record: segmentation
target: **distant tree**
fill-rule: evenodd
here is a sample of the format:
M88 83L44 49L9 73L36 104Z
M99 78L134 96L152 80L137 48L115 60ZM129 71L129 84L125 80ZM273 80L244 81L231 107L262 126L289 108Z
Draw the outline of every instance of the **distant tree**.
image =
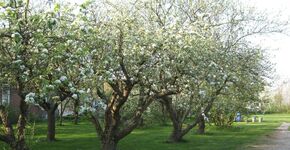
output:
M280 88L277 93L274 95L274 99L275 103L279 105L281 107L283 100L283 96L282 91Z

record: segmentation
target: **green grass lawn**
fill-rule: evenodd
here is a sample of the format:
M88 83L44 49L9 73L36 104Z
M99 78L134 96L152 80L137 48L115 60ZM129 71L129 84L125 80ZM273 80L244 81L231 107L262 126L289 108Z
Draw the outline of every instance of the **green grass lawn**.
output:
M137 129L119 143L119 149L122 150L226 150L239 149L244 146L255 142L260 138L270 133L283 122L290 122L290 115L284 114L273 114L269 115L264 115L264 123L235 123L232 128L218 128L214 126L207 126L205 135L195 135L195 129L190 132L185 137L186 142L175 144L169 144L164 142L170 134L171 128L170 126L162 127L157 126L143 129ZM45 138L46 128L46 123L39 123L35 125L34 138L29 142L32 150L99 150L100 144L95 131L93 125L87 122L82 122L78 125L74 125L66 121L65 126L57 126L57 136L58 141L52 143L46 142ZM2 142L0 143L0 147L4 147Z

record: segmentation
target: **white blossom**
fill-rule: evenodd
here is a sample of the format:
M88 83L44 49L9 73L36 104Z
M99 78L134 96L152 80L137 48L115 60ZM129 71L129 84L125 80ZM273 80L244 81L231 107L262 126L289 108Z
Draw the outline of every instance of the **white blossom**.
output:
M76 93L76 88L72 87L71 86L70 91L74 93L75 91Z
M67 80L67 77L65 76L61 76L60 78L61 79L59 80L63 82Z
M45 47L44 49L42 49L43 54L44 53L48 53L48 51Z
M57 84L61 84L61 81L59 80L55 80L55 82L53 83Z
M23 61L19 59L14 61L11 63L17 64L22 62Z
M24 64L23 66L22 64L20 67L21 70L24 70L25 68Z
M78 95L77 94L73 94L72 97L72 98L77 99L78 97Z
M54 89L54 85L46 85L46 88L49 89L53 90Z
M86 112L94 112L97 110L95 108L87 106L82 106L81 105L80 110L81 113Z
M199 91L199 96L200 94L203 98L206 94L206 92L204 90L200 90L202 91Z
M36 93L31 92L25 96L25 102L30 104L34 104L35 102L35 98L34 100L35 94Z
M86 93L84 92L86 91L82 90L77 91L81 94Z

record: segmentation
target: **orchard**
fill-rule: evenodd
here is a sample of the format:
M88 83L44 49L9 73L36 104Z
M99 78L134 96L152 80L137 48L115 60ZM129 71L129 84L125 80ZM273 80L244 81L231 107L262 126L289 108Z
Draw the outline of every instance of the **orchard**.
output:
M67 1L9 0L0 0L0 85L8 85L16 90L20 99L19 112L14 123L10 120L9 104L1 102L0 107L1 128L0 133L0 146L15 150L26 150L33 149L33 145L42 145L35 138L31 140L31 124L43 125L43 141L49 141L49 146L58 143L58 149L65 149L61 146L62 140L58 141L58 129L57 120L66 123L72 121L63 116L68 111L72 112L76 128L84 123L93 128L95 133L90 147L80 149L112 150L123 149L135 149L130 146L119 148L119 143L128 139L135 130L144 132L156 126L170 129L165 138L159 142L169 147L184 141L186 136L194 134L207 134L208 125L212 131L212 126L217 126L216 130L222 130L239 126L235 121L237 112L243 114L245 120L262 109L260 106L268 102L260 96L268 85L268 79L273 70L266 51L263 47L251 41L256 36L283 33L287 22L267 17L267 15L238 1L220 0L154 0L116 1L90 0L75 3ZM35 105L45 112L46 116L42 121L36 121L30 118L30 108ZM154 147L156 143L146 141ZM66 132L66 125L60 126ZM254 109L249 108L253 105Z

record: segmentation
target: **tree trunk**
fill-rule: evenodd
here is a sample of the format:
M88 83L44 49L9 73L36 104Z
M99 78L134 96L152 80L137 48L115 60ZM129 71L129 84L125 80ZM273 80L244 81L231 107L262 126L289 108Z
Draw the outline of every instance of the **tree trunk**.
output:
M59 126L63 126L63 117L61 113L60 115Z
M78 111L75 111L74 114L74 124L77 125L78 123L79 118L79 114Z
M167 115L166 108L161 102L161 109L162 115L161 119L162 125L166 126L165 125L167 124L167 120L168 116Z
M113 111L108 109L105 114L105 126L104 131L101 138L102 140L102 150L116 150L118 141L116 137L116 136L118 132L118 128L120 124L120 115L118 111L114 112Z
M116 150L117 149L117 145L118 141L111 139L105 139L107 140L103 140L102 143L102 150Z
M0 117L2 125L3 134L0 134L0 141L2 141L9 145L11 149L16 149L16 141L12 125L11 124L8 119L8 115L7 111L5 107L0 105Z
M60 104L61 109L60 107L59 121L59 125L62 126L63 126L63 115L67 105L69 102L69 100L65 101L65 102L66 103L62 102Z
M27 150L29 149L26 144L25 139L25 132L27 120L25 119L27 119L28 107L27 103L24 100L25 98L21 93L17 94L21 96L20 107L20 113L19 118L17 124L17 131L16 138L17 136L16 146L16 150Z
M51 142L51 141L55 141L56 140L55 137L55 110L49 110L47 111L48 121L47 119L48 123L48 127L47 136L47 140Z
M74 124L77 125L78 124L79 116L78 108L79 106L79 100L75 100L74 103Z
M180 124L177 124L173 125L174 127L172 132L168 140L168 142L175 142L173 143L177 142L181 142L183 140L182 137L183 139L182 129L182 125Z
M63 108L63 103L60 103L60 108L59 121L59 125L62 126L63 124L63 111L64 113Z
M22 115L20 114L18 122L18 126L17 124L18 128L17 138L18 140L17 139L16 149L19 150L26 150L27 148L26 149L25 136L25 132L26 118Z
M202 117L201 115L200 120L198 124L197 134L204 134L205 132L205 121L203 115Z
M120 110L125 103L128 99L128 97L133 87L132 83L129 80L125 82L119 80L118 84L112 83L109 84L113 91L114 91L110 97L109 98L105 96L102 92L98 90L98 95L102 98L107 99L108 103L107 102L107 107L105 111L104 119L104 123L103 128L98 120L98 118L92 117L92 120L94 124L99 137L101 137L101 149L104 150L116 150L117 148L118 141L127 135L138 125L137 123L132 125L126 125L130 127L128 127L122 130L121 123L121 117Z
M172 99L170 97L166 97L164 98L163 99L163 103L165 107L169 114L169 117L172 122L173 126L173 130L170 136L169 137L168 142L181 142L182 140L183 134L184 136L182 129L182 124L183 122L178 114L174 108L173 109L172 103Z
M18 143L17 141L15 144L14 143L12 147L11 145L11 149L14 150L29 150L28 146L27 148L24 142L24 144L23 146L23 142L18 141Z
M79 113L80 112L76 111L74 117L74 123L76 126L79 122Z

